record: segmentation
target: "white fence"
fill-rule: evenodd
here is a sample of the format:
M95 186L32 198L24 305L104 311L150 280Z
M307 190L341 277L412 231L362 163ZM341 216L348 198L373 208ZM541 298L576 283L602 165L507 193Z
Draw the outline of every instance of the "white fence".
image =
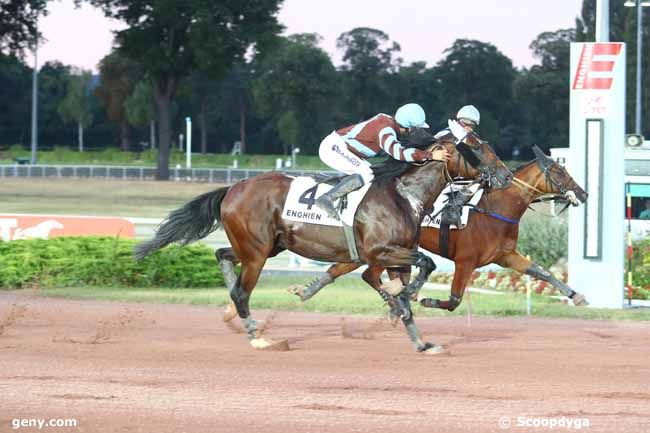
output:
M90 166L70 165L15 165L0 165L0 177L46 177L69 178L103 178L129 180L155 180L156 169L152 167L122 166L104 166L94 165ZM263 173L273 171L269 169L202 168L185 169L181 168L171 168L170 173L170 179L180 181L192 181L230 184ZM319 171L307 170L283 170L286 174L295 175L315 174ZM333 172L326 172L333 175Z

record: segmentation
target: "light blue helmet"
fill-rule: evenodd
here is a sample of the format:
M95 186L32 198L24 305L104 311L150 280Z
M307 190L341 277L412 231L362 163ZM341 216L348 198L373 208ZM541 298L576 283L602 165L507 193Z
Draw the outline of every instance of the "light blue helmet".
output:
M414 103L410 103L399 107L395 115L395 121L401 126L405 128L412 128L416 127L423 128L428 128L429 126L426 122L426 115L423 109L419 104Z

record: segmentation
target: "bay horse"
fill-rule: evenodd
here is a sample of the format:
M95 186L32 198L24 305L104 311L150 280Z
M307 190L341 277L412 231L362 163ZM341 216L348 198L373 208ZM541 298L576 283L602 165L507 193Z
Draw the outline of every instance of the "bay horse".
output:
M475 268L494 263L548 282L574 301L575 306L589 305L584 296L574 291L550 272L527 258L517 250L517 244L520 219L531 203L542 197L563 199L575 206L586 201L588 195L575 181L563 167L544 154L537 146L532 146L536 158L514 171L513 181L506 188L486 191L471 214L466 227L460 230L452 230L449 235L447 257L455 262L455 270L449 300L442 300L425 298L420 301L422 306L453 311L460 305L465 290ZM289 289L304 301L308 300L326 284L333 282L334 278L352 271L349 265L335 264L328 269L327 275L315 280L307 287ZM441 254L440 229L432 227L421 227L420 247L435 254ZM384 269L376 266L369 266L362 275L363 280L379 291L383 286L380 276ZM387 270L391 280L402 284L411 278L407 271Z
M342 262L341 267L353 269L359 265L352 261L342 228L289 221L282 218L282 210L293 178L277 171L253 177L199 196L171 213L158 229L153 239L137 244L134 255L139 259L173 242L183 245L202 238L222 225L232 247L217 249L216 256L224 274L232 301L253 346L268 344L261 340L258 324L250 315L249 300L266 260L285 250L289 250L305 257L321 261ZM392 159L377 169L374 181L357 209L353 226L360 263L385 268L417 266L420 270L413 282L406 286L405 295L417 293L435 267L434 262L417 248L422 218L446 184L447 176L480 177L498 187L504 187L510 182L512 174L488 144L474 135L469 135L464 142L456 145L451 136L441 144L451 155L451 159L446 163L432 161L421 164L406 163ZM402 318L411 339L419 352L439 352L440 347L422 341L413 321L408 297L404 295L401 302L407 312ZM417 146L431 148L433 140L422 140ZM237 277L233 271L235 263L241 263L241 272Z

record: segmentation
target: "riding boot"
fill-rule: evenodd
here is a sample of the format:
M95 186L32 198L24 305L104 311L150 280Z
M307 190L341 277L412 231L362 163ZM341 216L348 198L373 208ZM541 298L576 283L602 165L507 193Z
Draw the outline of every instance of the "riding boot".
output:
M334 219L339 219L339 215L333 203L335 200L340 198L351 192L360 188L364 185L363 178L357 174L349 175L342 178L337 185L336 185L330 190L316 199L315 205L326 212L328 216Z

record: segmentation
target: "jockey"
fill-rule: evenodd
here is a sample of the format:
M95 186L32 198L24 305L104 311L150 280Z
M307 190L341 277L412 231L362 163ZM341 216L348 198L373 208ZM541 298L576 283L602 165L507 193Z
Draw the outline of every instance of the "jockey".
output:
M460 142L470 133L474 132L475 127L479 125L480 121L480 113L476 107L472 105L466 105L459 110L456 116L456 120L448 120L448 127L443 129L434 135L436 139L441 138L450 133Z
M399 137L406 133L410 128L428 128L424 111L420 105L413 103L409 103L398 108L394 118L388 115L381 113L366 121L334 131L321 142L319 149L319 156L324 163L335 170L347 174L329 191L316 199L315 204L326 212L331 218L340 219L334 206L333 201L361 187L365 184L372 181L374 176L370 164L367 159L374 156L383 151L393 158L398 160L410 162L421 162L429 160L447 161L450 157L446 150L425 151L414 148L404 148L399 141Z

